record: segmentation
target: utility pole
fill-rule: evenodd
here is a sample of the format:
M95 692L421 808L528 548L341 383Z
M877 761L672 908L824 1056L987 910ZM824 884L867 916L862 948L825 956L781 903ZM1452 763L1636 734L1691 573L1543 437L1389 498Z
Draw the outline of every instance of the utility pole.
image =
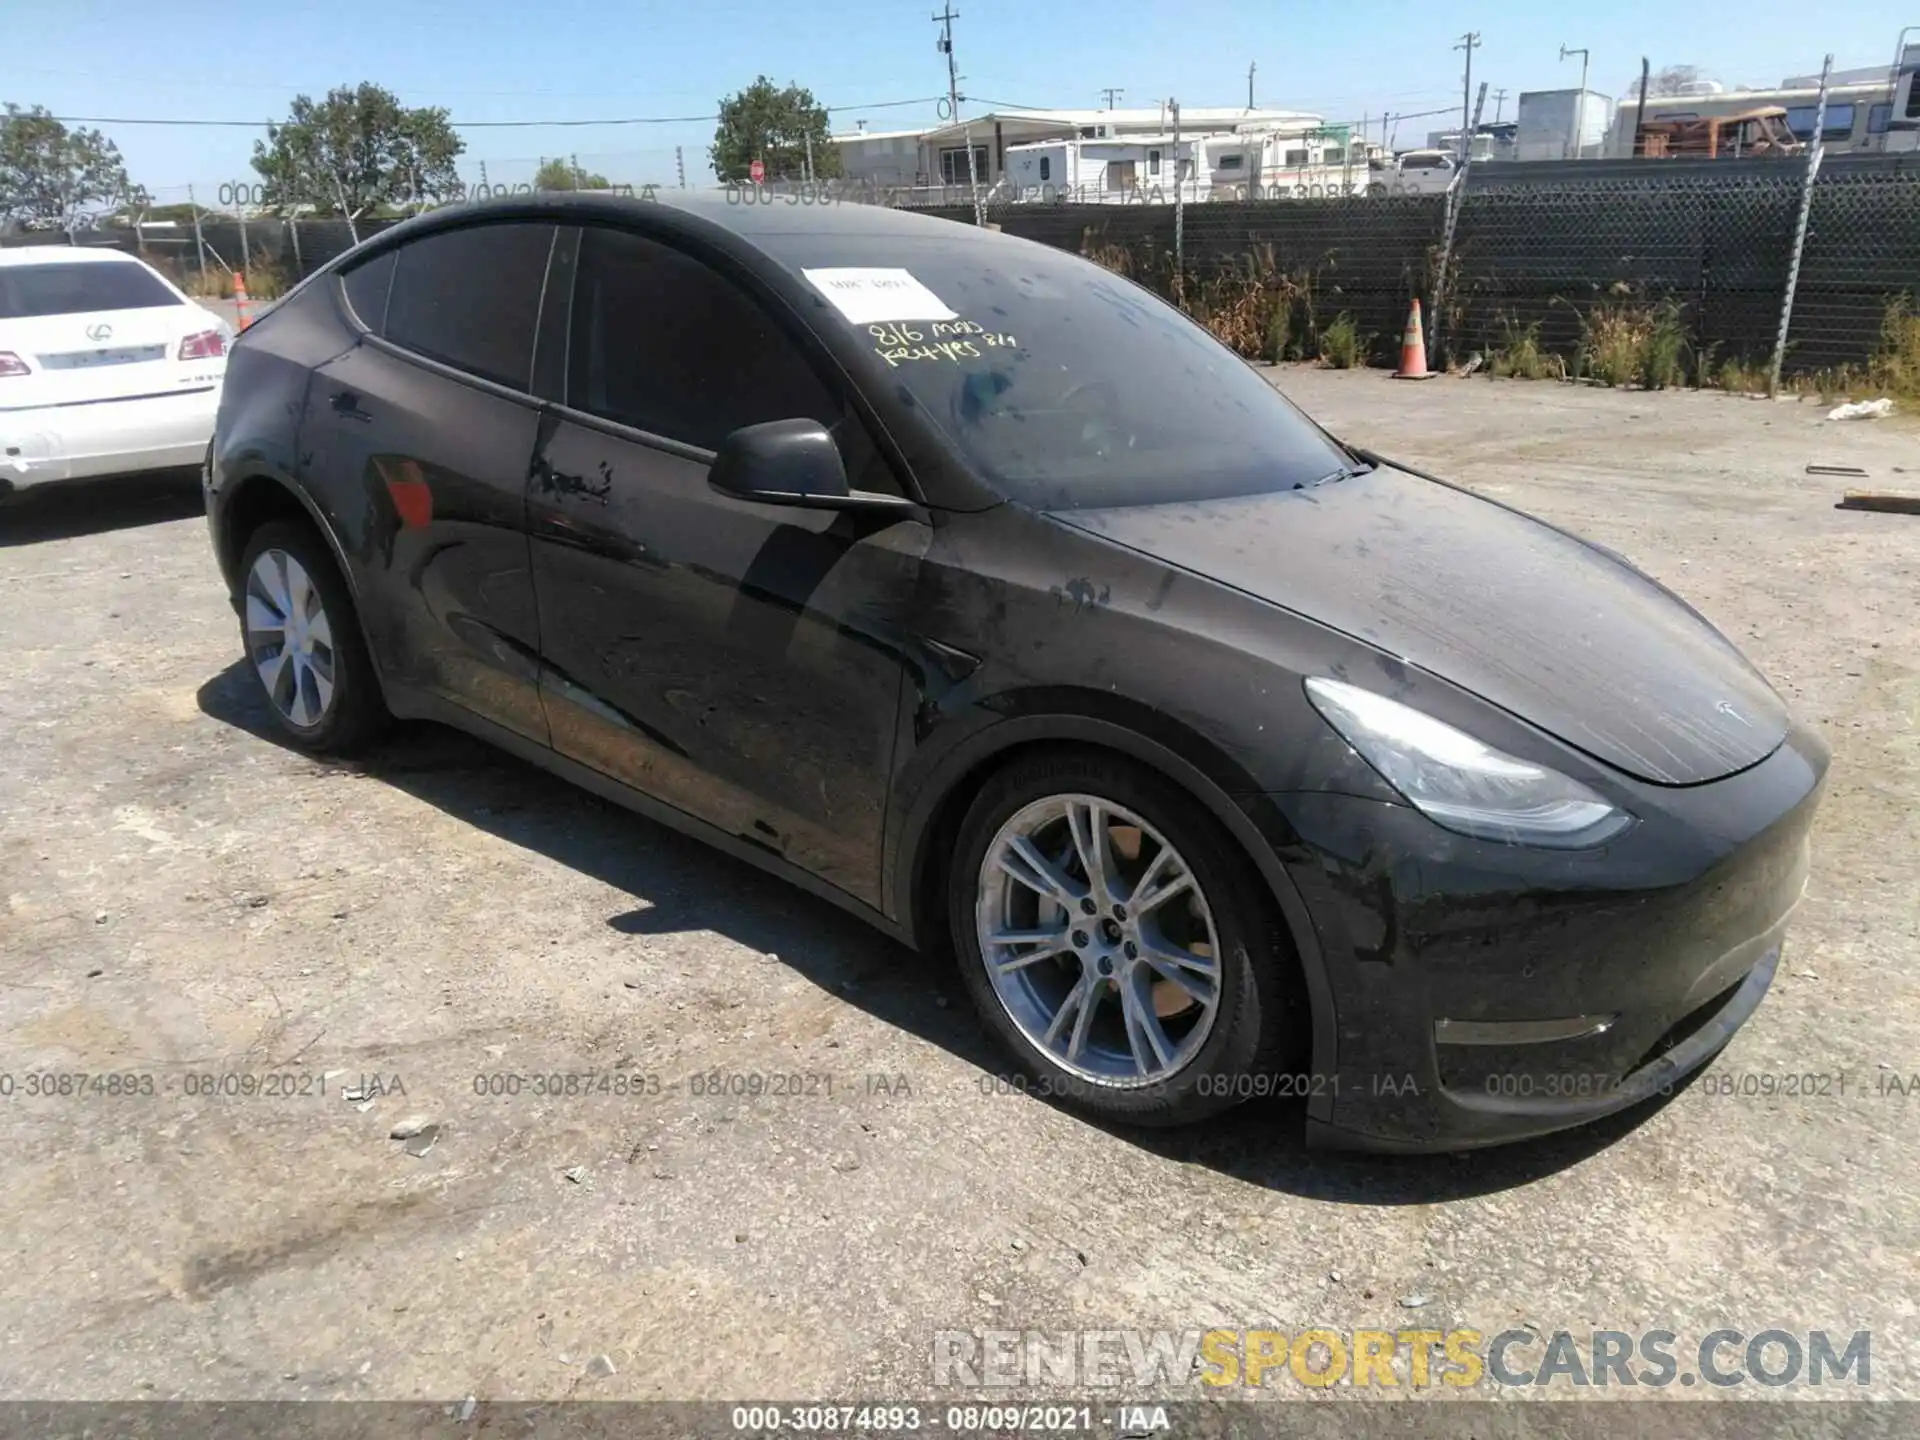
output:
M1465 193L1467 179L1472 163L1472 152L1470 147L1462 158L1462 163L1446 190L1446 206L1440 262L1435 273L1431 307L1432 322L1426 334L1430 364L1435 363L1440 355L1439 343L1444 314L1443 305L1452 257L1457 224ZM1472 112L1471 125L1477 127L1483 111L1488 86L1483 82Z
M1122 87L1106 87L1101 92L1105 103L1103 108L1110 109L1115 108L1115 101L1125 93Z
M1184 285L1184 164L1181 154L1180 125L1180 106L1177 98L1170 98L1167 103L1172 122L1173 164L1176 187L1174 241L1174 296L1176 305L1183 309L1185 300Z
M1257 62L1250 62L1248 76L1248 110L1252 111L1255 107L1254 90L1254 78L1257 67Z
M205 271L205 247L200 214L193 186L189 184L188 189L193 222L198 272L204 277Z
M676 166L678 182L678 187L684 191L687 187L683 147L675 146Z
M958 80L952 36L952 21L958 18L958 13L952 11L950 3L945 3L941 13L932 16L932 21L943 26L942 34L937 43L937 49L946 56L949 79L948 101L950 121L959 121L958 108L962 98L958 90ZM985 223L979 197L977 166L969 125L963 135L963 142L965 146L970 187L977 225Z
M1465 51L1465 72L1463 78L1462 122L1460 141L1460 153L1463 159L1471 150L1471 123L1469 117L1471 86L1472 53L1481 43L1480 32L1468 32L1452 49Z
M1579 89L1577 95L1574 125L1574 137L1569 158L1580 159L1585 146L1584 134L1584 103L1587 85L1589 53L1586 48L1571 49L1563 44L1560 49L1560 60L1563 62L1572 55L1577 54L1582 58L1582 68Z
M1635 157L1641 156L1644 148L1642 132L1648 89L1650 82L1650 60L1643 55L1642 68L1635 118L1634 138L1630 153Z
M1771 397L1777 395L1802 259L1815 180L1821 165L1825 148L1823 139L1833 61L1832 53L1824 61L1816 107L1812 137L1808 144L1806 166L1803 176L1794 241L1773 353L1771 358L1767 393Z
M1493 93L1496 100L1496 111L1495 124L1500 123L1502 116L1504 98L1508 91L1504 88L1499 88Z

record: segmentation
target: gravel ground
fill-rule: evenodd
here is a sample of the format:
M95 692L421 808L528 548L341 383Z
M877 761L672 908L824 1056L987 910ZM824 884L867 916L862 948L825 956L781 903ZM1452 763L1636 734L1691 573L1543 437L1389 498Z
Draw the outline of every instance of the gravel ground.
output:
M1336 431L1593 535L1676 587L1745 647L1836 749L1810 889L1776 989L1711 1074L1847 1073L1848 1093L1795 1100L1706 1095L1704 1086L1573 1136L1465 1157L1386 1161L1305 1152L1294 1107L1249 1108L1191 1134L1104 1131L993 1086L993 1063L952 979L823 904L442 729L410 727L364 765L318 764L275 743L244 677L190 476L31 496L0 513L0 893L0 1073L126 1072L155 1094L0 1099L0 1395L46 1398L717 1398L933 1395L932 1335L947 1329L1472 1328L1874 1331L1870 1396L1914 1397L1919 1100L1872 1087L1920 1071L1920 908L1911 867L1920 820L1920 518L1835 510L1847 480L1804 475L1808 462L1852 464L1920 493L1920 432L1908 421L1825 423L1816 405L1446 379L1425 385L1299 369L1275 379ZM637 1094L479 1096L488 1075L619 1074ZM780 1097L694 1093L712 1072L813 1076ZM204 1096L197 1076L298 1076L292 1095ZM418 1157L389 1131L416 1114L441 1127Z

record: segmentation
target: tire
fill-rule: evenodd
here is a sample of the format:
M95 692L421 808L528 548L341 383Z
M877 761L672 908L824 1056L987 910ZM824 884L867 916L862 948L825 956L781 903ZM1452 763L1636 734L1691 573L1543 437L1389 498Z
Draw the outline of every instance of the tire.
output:
M260 526L248 539L240 564L242 642L250 674L280 733L295 746L313 753L347 754L365 745L382 730L389 718L351 597L325 543L308 525L276 520ZM288 633L270 626L270 620L297 595L309 596L303 626L296 622L293 659L276 668L277 686L270 688L264 667L275 657L274 638Z
M1308 1005L1293 952L1260 875L1223 827L1188 792L1155 771L1104 751L1062 748L1022 756L989 778L961 821L948 880L948 922L962 978L985 1026L1038 1092L1098 1120L1152 1126L1180 1126L1226 1110L1263 1089L1255 1077L1301 1057ZM1103 887L1090 884L1085 856L1095 833L1106 835ZM1014 842L1021 837L1052 869L1038 873ZM1095 896L1148 901L1134 913ZM1093 1012L1083 1023L1074 999L1091 993ZM1173 883L1166 899L1154 894L1184 870L1192 884ZM1137 1020L1150 1006L1158 1041ZM1193 962L1213 960L1211 982ZM1153 963L1184 954L1181 965Z

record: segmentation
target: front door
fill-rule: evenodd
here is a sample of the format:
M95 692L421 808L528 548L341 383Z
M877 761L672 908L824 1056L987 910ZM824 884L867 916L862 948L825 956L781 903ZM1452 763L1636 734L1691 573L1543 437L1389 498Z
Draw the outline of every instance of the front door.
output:
M835 429L855 488L899 491L901 485L798 334L784 327L733 281L699 260L636 233L590 226L580 234L563 406L545 423L533 467L528 513L545 664L543 688L555 749L792 862L868 903L878 903L881 838L904 673L899 647L906 611L932 531L917 521L754 504L722 496L706 483L715 448L737 427L776 419L815 418Z

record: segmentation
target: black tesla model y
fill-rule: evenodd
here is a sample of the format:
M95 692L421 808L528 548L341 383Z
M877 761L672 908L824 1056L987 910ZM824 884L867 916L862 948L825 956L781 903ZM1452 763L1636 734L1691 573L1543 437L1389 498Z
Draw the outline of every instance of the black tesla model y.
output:
M1386 1149L1453 1149L1539 1133L1631 1106L1704 1063L1762 1000L1808 870L1808 837L1829 754L1740 653L1690 606L1615 555L1495 502L1339 442L1174 307L1077 257L983 229L877 207L542 197L438 211L384 232L303 283L233 347L206 478L212 538L262 694L292 743L325 752L367 743L389 715L448 722L849 908L911 945L950 947L985 1025L1037 1089L1105 1121L1186 1123L1253 1095L1301 1095L1314 1141Z

